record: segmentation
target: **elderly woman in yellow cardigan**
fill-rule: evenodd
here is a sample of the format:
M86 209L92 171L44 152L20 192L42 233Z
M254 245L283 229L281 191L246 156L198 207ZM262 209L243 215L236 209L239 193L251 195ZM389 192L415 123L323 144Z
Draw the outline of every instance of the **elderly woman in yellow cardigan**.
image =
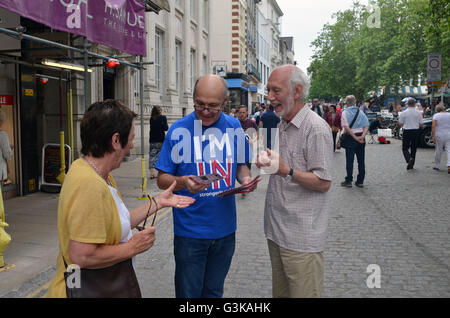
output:
M100 269L109 267L131 259L135 256L150 249L155 241L155 227L149 227L133 234L132 230L160 208L167 207L185 208L195 201L191 198L172 194L176 182L167 190L157 195L151 206L151 201L135 210L127 211L114 180L110 172L119 167L124 157L133 148L134 130L134 119L137 115L115 99L92 104L84 116L81 125L82 157L73 163L66 177L61 191L58 208L58 228L60 251L57 260L57 271L52 281L47 297L67 297L64 273L70 264L75 264L81 269ZM113 294L105 297L114 297Z

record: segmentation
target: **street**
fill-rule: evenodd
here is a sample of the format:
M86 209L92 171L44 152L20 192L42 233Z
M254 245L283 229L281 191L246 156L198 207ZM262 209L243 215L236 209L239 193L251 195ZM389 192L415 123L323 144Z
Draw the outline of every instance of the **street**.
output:
M449 235L450 177L445 170L433 171L434 149L419 148L414 171L407 171L401 151L401 142L394 139L390 145L366 145L366 179L364 188L344 188L339 185L345 175L345 151L341 150L335 153L334 178L331 190L331 205L327 243L325 253L324 298L395 297L450 297L450 244ZM235 298L271 298L271 267L263 227L264 201L269 176L264 177L257 190L245 197L237 196L238 218L237 243L235 255L225 285L224 297ZM153 248L137 257L137 273L143 296L151 298L169 298L175 296L174 287L173 233L171 211L166 209L160 211L156 222L157 240ZM140 159L125 163L113 173L129 210L143 203L136 198L140 193ZM41 297L46 293L43 287L52 276L55 268L42 268L41 273L24 288L17 287L14 292L4 294L3 297ZM374 268L379 268L379 284L371 284ZM149 194L157 193L155 180L149 181ZM58 242L55 236L53 249L58 249ZM253 175L259 173L254 166Z

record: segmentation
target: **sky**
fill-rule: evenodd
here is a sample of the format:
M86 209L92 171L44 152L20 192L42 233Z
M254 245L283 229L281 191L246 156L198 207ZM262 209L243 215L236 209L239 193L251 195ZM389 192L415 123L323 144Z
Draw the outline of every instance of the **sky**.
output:
M282 36L294 36L294 45L295 59L302 70L306 72L310 64L310 58L313 54L313 48L310 47L311 42L315 40L325 24L336 22L332 18L333 13L351 8L354 0L277 0L279 6L285 15L282 18ZM368 5L368 0L359 0L360 4Z

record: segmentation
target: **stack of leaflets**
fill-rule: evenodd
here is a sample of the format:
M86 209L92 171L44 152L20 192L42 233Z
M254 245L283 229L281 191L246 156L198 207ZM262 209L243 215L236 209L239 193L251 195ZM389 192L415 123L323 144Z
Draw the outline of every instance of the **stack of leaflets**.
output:
M258 183L262 180L261 176L258 176L255 178L248 184L247 185L236 188L231 189L223 192L218 195L218 197L225 197L237 194L239 194L243 193L243 194L251 192L256 189Z

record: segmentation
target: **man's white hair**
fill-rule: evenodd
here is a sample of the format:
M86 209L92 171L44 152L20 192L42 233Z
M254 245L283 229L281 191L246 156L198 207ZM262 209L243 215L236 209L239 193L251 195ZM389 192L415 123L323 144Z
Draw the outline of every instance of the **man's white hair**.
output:
M291 67L291 77L288 83L290 91L293 92L299 84L300 85L302 86L302 92L300 97L302 101L305 101L309 94L309 92L311 85L309 77L299 68L296 66L290 65Z
M356 99L354 95L350 95L346 97L346 104L349 106L347 107L354 106L356 105Z

